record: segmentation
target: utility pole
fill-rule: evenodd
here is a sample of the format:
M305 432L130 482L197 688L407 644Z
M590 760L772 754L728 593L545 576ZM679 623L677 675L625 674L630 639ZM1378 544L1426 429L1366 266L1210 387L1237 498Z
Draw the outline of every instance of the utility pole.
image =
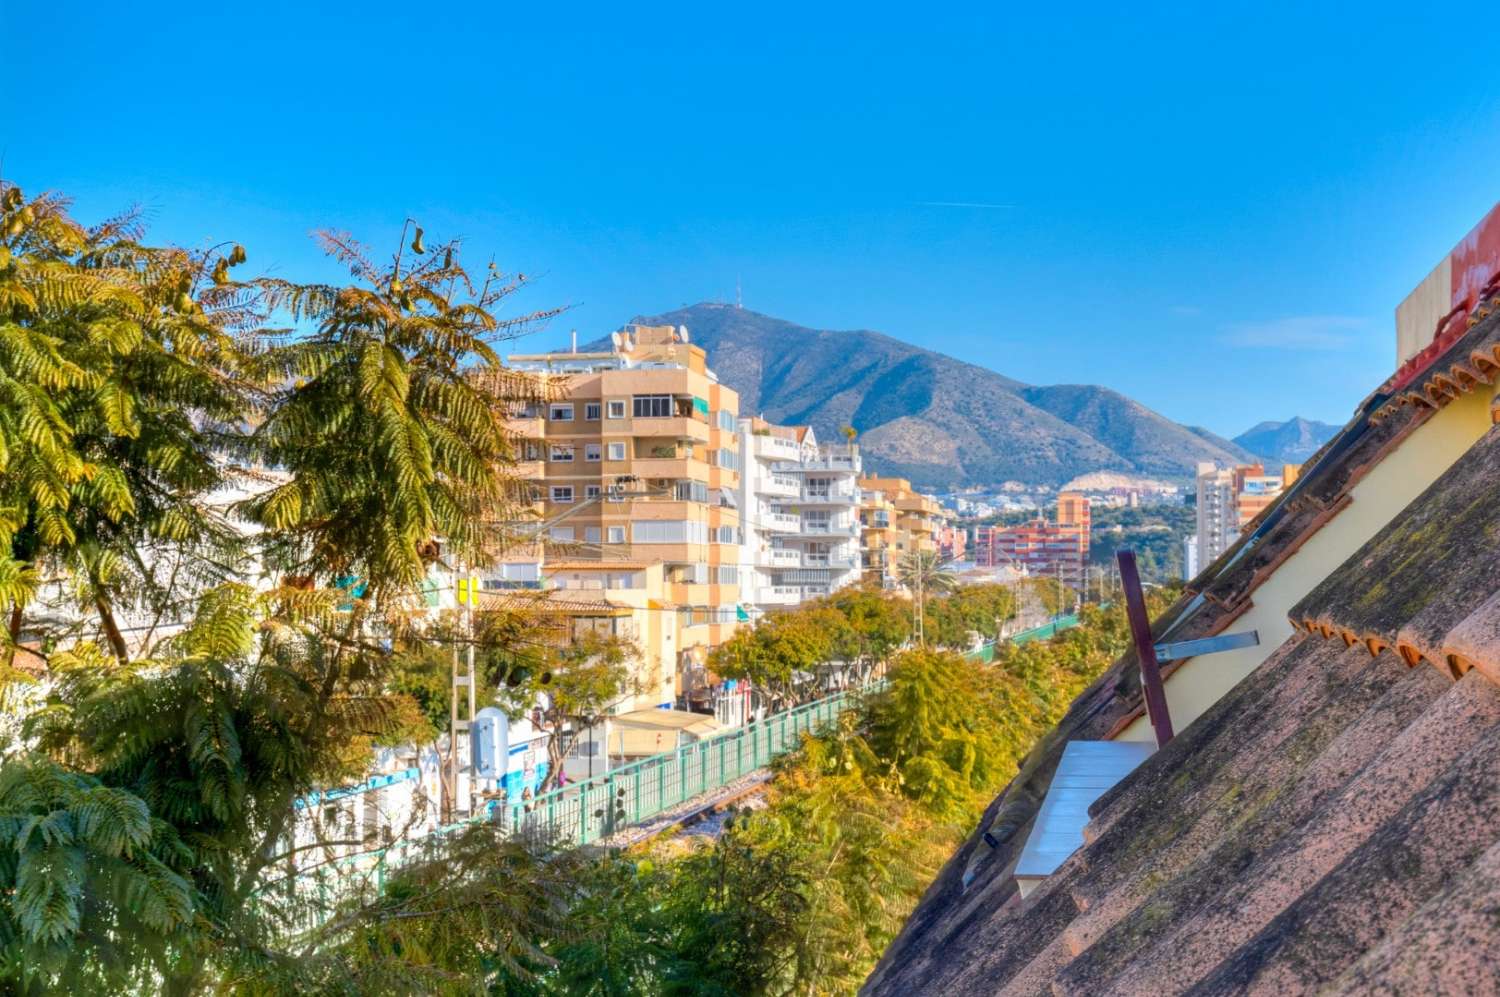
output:
M470 731L476 712L476 684L474 680L474 637L473 608L477 600L478 578L463 575L461 566L456 583L456 600L464 615L463 633L467 636L464 666L461 671L458 648L454 645L451 662L452 695L450 699L450 738L448 762L448 777L450 809L448 820L452 822L459 808L459 737ZM469 800L465 801L464 812L472 812L473 785L472 756L465 766L470 775ZM467 716L460 716L460 689L466 690Z

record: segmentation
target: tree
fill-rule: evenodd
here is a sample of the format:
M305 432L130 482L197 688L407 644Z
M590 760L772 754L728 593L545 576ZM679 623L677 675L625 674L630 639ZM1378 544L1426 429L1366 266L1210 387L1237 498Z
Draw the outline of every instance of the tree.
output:
M820 668L831 661L836 650L850 648L853 634L844 615L827 605L813 606L767 614L756 627L739 631L710 653L710 667L723 678L748 681L764 695L773 711L796 703L818 690L813 682Z
M207 499L227 478L219 455L236 450L241 419L249 407L248 346L239 335L254 321L244 294L223 282L239 247L199 253L141 246L142 229L132 213L86 229L67 216L67 200L49 193L26 202L18 187L0 182L0 482L0 538L12 566L6 570L7 644L13 649L26 629L25 612L38 570L68 575L77 601L92 615L115 658L124 663L130 652L118 617L123 603L140 608L151 625L136 645L148 645L158 622L174 619L204 588L227 578L238 564L239 536Z
M271 531L273 563L294 574L360 578L377 603L408 593L426 577L433 537L441 537L448 560L466 566L482 565L508 539L504 524L516 521L528 487L514 475L521 440L506 427L505 417L519 406L545 398L544 381L502 366L490 340L556 313L535 313L501 323L491 311L525 282L491 270L477 287L459 262L456 241L427 256L420 229L410 248L399 246L389 264L375 264L364 248L347 235L323 230L317 237L331 256L349 267L362 286L303 285L263 278L254 283L272 307L286 307L295 320L316 322L316 332L268 352L258 367L271 385L267 415L252 438L267 462L288 471L290 480L242 504L247 515Z
M912 550L905 555L898 564L897 573L898 580L908 589L914 601L915 636L918 644L925 644L925 605L929 595L948 591L957 585L957 580L936 551L924 550Z
M362 923L361 895L327 902L295 885L319 852L292 847L290 830L299 798L366 772L371 744L423 724L416 696L393 687L395 648L421 630L408 615L438 536L452 554L477 564L504 523L519 519L505 412L545 392L523 376L498 370L488 339L510 330L487 311L521 282L492 275L475 289L450 244L436 257L407 267L400 251L388 271L356 266L375 288L302 287L268 279L236 284L227 273L243 250L197 254L141 248L117 226L86 232L66 219L59 199L22 204L5 188L0 272L0 456L9 463L0 484L0 526L9 554L0 578L13 615L8 642L21 635L43 647L51 684L0 784L0 897L0 978L17 988L183 993L298 975L311 953ZM265 592L233 579L247 568L210 550L224 517L204 501L237 457L272 462L283 479L267 493L236 506L262 529L250 538L264 563L290 575ZM146 567L178 563L190 597L167 585L187 624L139 658L113 622L133 544ZM40 562L66 569L100 620L102 649L69 623L26 613ZM282 305L318 326L308 338L283 342L256 326ZM349 240L329 238L337 253L355 253ZM304 928L346 906L311 936Z
M547 738L548 771L540 788L541 792L557 787L562 776L565 759L584 732L591 730L624 698L637 692L629 663L639 657L639 650L629 641L583 629L540 644L522 645L513 640L492 642L487 649L496 674L505 674L498 699L512 717L528 715Z

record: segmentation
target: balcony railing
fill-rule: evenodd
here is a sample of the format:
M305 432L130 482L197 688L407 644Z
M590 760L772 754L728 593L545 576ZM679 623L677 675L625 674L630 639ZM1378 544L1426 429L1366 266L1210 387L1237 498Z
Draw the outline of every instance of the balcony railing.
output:
M760 521L762 526L769 530L776 532L787 532L796 533L802 531L802 519L800 515L785 513L774 512L763 515Z
M801 566L803 559L803 554L800 550L780 548L767 551L767 563L777 567L794 566Z

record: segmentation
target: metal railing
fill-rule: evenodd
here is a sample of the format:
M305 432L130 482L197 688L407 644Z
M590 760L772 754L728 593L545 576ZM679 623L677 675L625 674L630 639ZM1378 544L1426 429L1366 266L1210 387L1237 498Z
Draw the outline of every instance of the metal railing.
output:
M416 858L439 856L445 839L475 823L492 822L508 834L531 840L578 845L596 842L676 808L692 798L723 787L768 765L773 759L800 746L802 733L813 733L853 705L854 696L879 688L883 680L858 691L844 691L700 741L617 768L606 774L539 795L534 799L490 803L480 815L437 828L433 832L338 862L334 866L299 876L287 886L299 892L311 892L319 898L291 927L302 930L315 926L350 885L349 874L366 874L377 891L383 888L386 873ZM1068 614L1005 638L1002 642L1022 643L1051 637L1079 623L1077 615ZM966 653L969 658L987 663L995 657L994 641Z

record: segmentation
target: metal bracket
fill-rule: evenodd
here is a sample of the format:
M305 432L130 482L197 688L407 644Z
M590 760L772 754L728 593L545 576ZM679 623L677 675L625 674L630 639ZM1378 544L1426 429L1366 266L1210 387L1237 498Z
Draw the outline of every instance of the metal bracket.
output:
M1156 658L1160 661L1178 660L1203 655L1259 645L1258 631L1253 630L1240 633L1224 634L1206 638L1155 645Z

